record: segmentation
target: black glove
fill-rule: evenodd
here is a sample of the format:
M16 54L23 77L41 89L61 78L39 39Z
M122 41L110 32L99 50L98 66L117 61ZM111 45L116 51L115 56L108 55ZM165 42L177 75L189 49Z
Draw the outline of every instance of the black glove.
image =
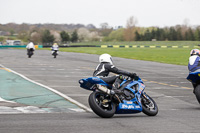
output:
M139 78L136 73L131 73L130 76L132 78L135 80L138 80Z
M138 75L135 73L130 73L129 77L134 78Z

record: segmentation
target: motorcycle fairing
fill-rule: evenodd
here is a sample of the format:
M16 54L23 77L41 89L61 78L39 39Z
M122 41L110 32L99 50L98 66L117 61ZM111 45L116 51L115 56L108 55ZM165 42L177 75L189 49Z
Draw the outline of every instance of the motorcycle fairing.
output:
M123 100L123 103L119 103L119 104L116 110L116 114L121 114L134 113L138 113L142 111L141 97L141 92L142 94L145 88L144 84L140 84L142 83L137 81L132 81L131 83L127 85L124 89L125 89L129 90L135 94L135 97L129 101L125 100ZM136 88L134 89L133 90L133 86L135 86L136 84Z
M92 87L96 84L104 85L105 86L110 86L108 84L101 79L97 77L90 77L86 79L83 79L79 80L80 86L81 87L87 90L94 91L95 91L94 87Z
M119 103L119 105L118 105L116 110L116 114L124 114L133 113L137 113L142 112L142 108L141 104L139 104L135 101L137 101L136 98L137 97L133 98L136 100L133 100L133 99L129 101L123 100L123 103Z
M189 74L187 78L187 80L191 81L189 82L197 83L200 79L200 72L193 72Z
M128 89L134 93L135 93L139 92L140 94L143 93L143 92L145 88L145 84L144 86L143 81L142 83L139 81L133 81L124 88L127 89ZM133 90L133 86L135 86L136 85L138 86L134 89ZM136 90L135 91L135 89L136 89Z

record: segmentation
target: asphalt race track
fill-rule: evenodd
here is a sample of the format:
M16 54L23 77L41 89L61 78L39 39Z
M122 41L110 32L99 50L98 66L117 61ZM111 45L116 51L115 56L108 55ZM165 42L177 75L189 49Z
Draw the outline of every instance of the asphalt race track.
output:
M146 86L146 92L157 102L159 109L158 115L154 117L149 117L142 113L137 114L117 115L110 119L106 119L100 118L93 113L88 111L76 111L54 110L41 112L37 110L31 112L21 111L12 111L17 108L33 107L29 109L37 108L37 106L23 104L0 100L0 133L65 133L131 133L129 132L138 133L200 133L200 124L200 107L192 91L192 86L186 79L188 73L187 66L174 65L152 62L118 58L114 57L114 63L118 68L132 72L136 72L143 80ZM98 55L75 53L60 52L56 59L51 56L51 52L46 50L37 50L31 59L26 56L26 50L0 49L0 65L10 69L26 77L31 80L53 89L66 96L71 98L87 108L89 108L88 101L89 91L79 88L78 79L90 77L98 64ZM3 77L0 74L0 81Z

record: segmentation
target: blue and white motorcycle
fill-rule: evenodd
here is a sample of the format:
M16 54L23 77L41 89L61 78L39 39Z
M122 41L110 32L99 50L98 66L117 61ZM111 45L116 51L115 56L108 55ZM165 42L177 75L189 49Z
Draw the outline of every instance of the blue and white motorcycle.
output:
M200 72L192 72L191 74L190 72L187 78L187 80L189 80L192 84L194 88L193 94L194 93L197 99L197 100L199 103L200 105Z
M114 94L110 93L114 90L112 90L112 85L111 85L104 80L100 78L96 77L90 77L86 79L81 79L79 80L80 86L81 87L87 90L93 91L90 95L88 100L90 106L94 113L103 118L108 118L113 117L114 114L125 114L138 113L142 112L149 116L153 116L157 115L158 111L158 107L155 101L148 95L144 92L145 86L142 80L138 77L138 80L135 80L129 77L125 78L124 79L119 88L120 89L120 93Z

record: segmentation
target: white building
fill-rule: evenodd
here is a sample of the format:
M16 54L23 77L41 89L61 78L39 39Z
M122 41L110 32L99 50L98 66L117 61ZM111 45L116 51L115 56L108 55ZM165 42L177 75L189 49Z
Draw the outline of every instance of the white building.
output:
M21 40L6 40L6 45L12 45L10 46L17 45L21 45Z

